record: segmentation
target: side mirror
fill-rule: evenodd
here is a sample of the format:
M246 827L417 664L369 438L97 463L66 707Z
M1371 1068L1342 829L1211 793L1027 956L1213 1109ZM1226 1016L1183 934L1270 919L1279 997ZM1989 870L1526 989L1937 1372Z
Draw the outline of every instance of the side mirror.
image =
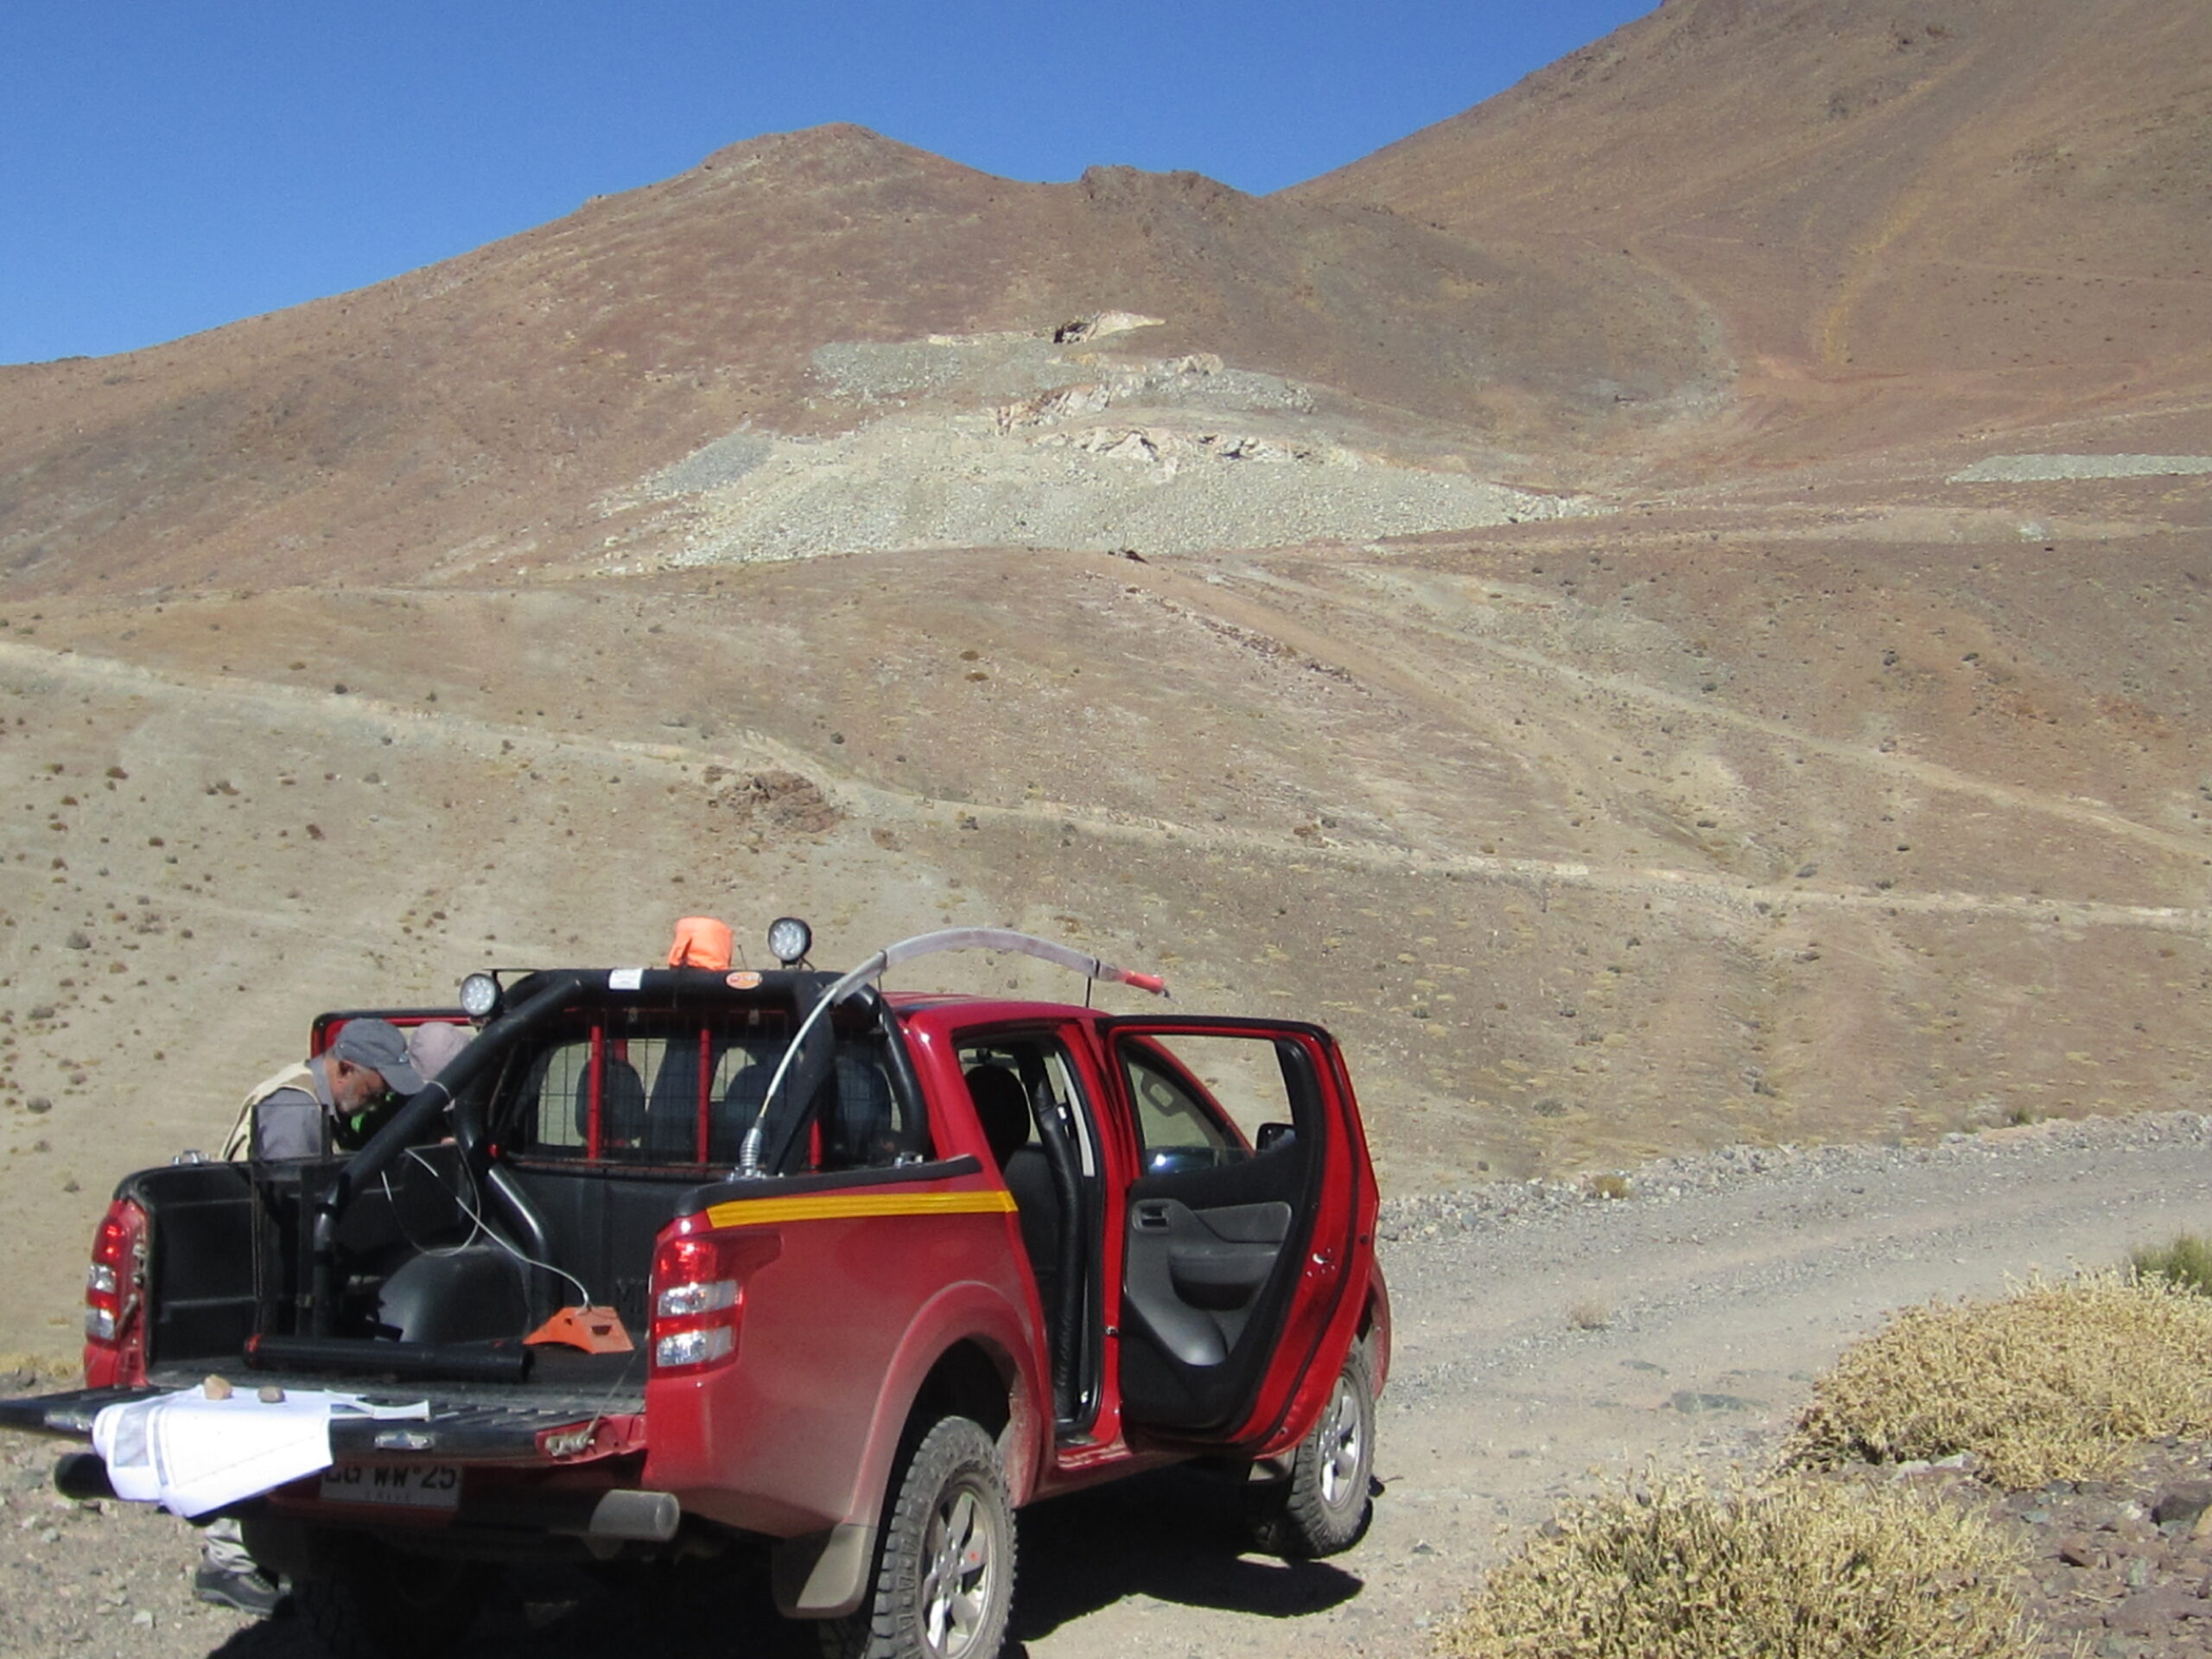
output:
M1259 1153L1265 1154L1279 1147L1290 1145L1295 1141L1296 1133L1294 1125L1286 1122L1268 1122L1262 1124L1257 1131L1256 1148Z

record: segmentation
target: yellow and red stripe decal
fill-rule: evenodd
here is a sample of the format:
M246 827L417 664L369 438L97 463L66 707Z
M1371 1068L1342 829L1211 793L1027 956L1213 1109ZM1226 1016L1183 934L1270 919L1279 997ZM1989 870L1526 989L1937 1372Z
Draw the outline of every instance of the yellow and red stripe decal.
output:
M705 1214L713 1228L817 1220L1010 1213L1018 1208L1010 1192L1001 1190L919 1192L851 1192L742 1199L709 1206Z

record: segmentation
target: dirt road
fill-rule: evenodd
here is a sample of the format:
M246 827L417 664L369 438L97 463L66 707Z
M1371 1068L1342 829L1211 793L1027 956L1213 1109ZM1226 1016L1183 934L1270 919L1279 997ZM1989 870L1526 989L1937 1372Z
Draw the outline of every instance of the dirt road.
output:
M1558 1187L1491 1187L1394 1205L1388 1247L1398 1324L1396 1364L1378 1427L1384 1494L1368 1540L1337 1561L1294 1566L1234 1554L1234 1508L1194 1476L1135 1484L1027 1513L1015 1629L1021 1650L1041 1659L1145 1653L1253 1656L1419 1653L1432 1624L1518 1527L1542 1519L1561 1494L1657 1459L1667 1464L1765 1460L1817 1371L1889 1309L1929 1297L1993 1294L2030 1271L2113 1262L2130 1246L2212 1225L2212 1119L2187 1115L2011 1129L1924 1147L1726 1153L1640 1171L1626 1199L1606 1201ZM305 1659L315 1650L292 1620L257 1626L189 1603L192 1537L181 1523L157 1515L88 1512L41 1491L48 1448L9 1440L0 1523L0 1659L67 1653ZM810 1652L805 1635L766 1619L758 1585L677 1583L639 1602L605 1592L528 1585L486 1612L466 1650L481 1655L597 1656L646 1637L671 1656Z

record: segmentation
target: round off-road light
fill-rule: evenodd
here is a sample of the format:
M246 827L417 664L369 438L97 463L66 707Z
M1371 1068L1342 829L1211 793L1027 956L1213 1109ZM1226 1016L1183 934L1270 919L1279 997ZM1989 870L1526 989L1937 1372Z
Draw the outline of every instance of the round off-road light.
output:
M767 940L770 951L784 967L789 968L804 960L811 948L811 929L801 918L784 917L773 921L768 931Z
M487 1018L498 1008L500 1000L500 990L496 978L491 974L480 972L466 976L460 988L460 1000L463 1011L473 1019L480 1020Z

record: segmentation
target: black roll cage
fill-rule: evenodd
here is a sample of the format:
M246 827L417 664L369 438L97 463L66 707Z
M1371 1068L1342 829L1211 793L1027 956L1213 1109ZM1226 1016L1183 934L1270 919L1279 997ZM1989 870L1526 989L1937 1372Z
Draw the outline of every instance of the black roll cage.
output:
M762 971L742 990L730 985L731 976L701 969L532 971L503 989L505 1010L489 1020L436 1078L406 1100L311 1199L309 1332L320 1338L334 1335L337 1312L338 1228L350 1205L450 1109L454 1139L465 1164L479 1170L515 1223L528 1252L543 1259L549 1245L545 1224L518 1182L505 1179L490 1153L480 1084L493 1077L518 1043L581 1007L645 1008L671 1012L779 1005L789 1010L793 1033L799 1033L838 976L811 970ZM760 1121L768 1131L760 1175L780 1175L820 1111L837 1048L834 1027L804 1033L804 1046L760 1108ZM870 985L846 998L881 1035L891 1089L908 1122L925 1122L922 1090L899 1022L879 992ZM351 1017L380 1017L373 1011L323 1016L318 1030Z

